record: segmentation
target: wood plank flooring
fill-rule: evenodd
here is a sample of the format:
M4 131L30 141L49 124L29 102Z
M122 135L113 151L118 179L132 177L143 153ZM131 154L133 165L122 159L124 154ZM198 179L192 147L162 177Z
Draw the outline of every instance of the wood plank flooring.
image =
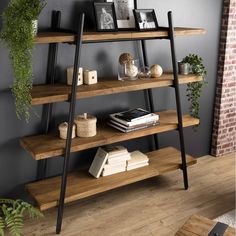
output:
M129 236L173 236L191 215L196 214L204 216L208 218L213 219L235 208L235 155L231 154L220 158L216 158L208 156L198 159L198 164L189 168L190 189L187 191L183 191L182 176L181 171L173 172L153 179L147 180L87 199L78 202L65 208L63 228L61 236ZM55 235L55 227L57 211L54 209L45 213L45 218L40 220L26 220L23 232L23 236L46 236Z

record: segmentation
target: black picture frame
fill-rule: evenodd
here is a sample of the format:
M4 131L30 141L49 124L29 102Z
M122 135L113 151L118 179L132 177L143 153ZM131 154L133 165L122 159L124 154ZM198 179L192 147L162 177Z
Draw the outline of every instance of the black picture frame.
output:
M140 31L157 31L159 27L156 15L154 9L136 9L135 8L134 13L136 24L136 28Z
M117 21L117 26L119 31L129 31L136 30L136 23L134 13L134 9L137 9L137 0L104 0L107 2L112 2L114 3ZM119 7L120 5L120 9Z
M110 2L94 2L94 8L96 23L97 31L100 32L113 32L118 31L116 15L115 10L114 3ZM107 19L112 18L112 23L108 24L108 23L106 24L102 18L103 17L107 17ZM101 15L104 14L104 16ZM104 11L106 12L103 12Z

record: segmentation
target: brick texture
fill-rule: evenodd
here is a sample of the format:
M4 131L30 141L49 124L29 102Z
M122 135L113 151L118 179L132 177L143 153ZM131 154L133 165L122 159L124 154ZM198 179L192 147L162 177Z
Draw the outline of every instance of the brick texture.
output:
M224 0L223 5L222 21L221 30L221 35L219 49L218 74L217 79L215 100L214 117L213 129L212 138L212 149L211 153L215 156L221 156L226 154L231 153L236 151L236 0Z

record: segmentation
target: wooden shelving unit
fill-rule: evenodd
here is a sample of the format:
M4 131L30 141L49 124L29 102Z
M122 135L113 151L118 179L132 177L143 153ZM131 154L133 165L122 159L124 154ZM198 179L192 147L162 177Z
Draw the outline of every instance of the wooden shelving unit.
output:
M136 32L138 31L129 32L84 32L82 39L84 44L85 43L103 42L112 41L131 41L144 39L143 40L153 39L164 38L168 36L168 32L166 28L165 30L161 30L152 32ZM75 33L57 32L43 32L38 34L34 41L37 44L60 43L74 43L75 41ZM192 28L176 27L175 30L175 36L185 36L200 35L205 33L206 31L204 29L200 28Z
M174 78L172 73L165 73L161 78L153 79L142 80L132 81L119 81L116 79L109 81L104 81L97 84L91 85L82 85L77 88L77 99L81 99L88 98L96 96L100 96L126 92L137 91L147 89L165 87L169 86L173 86ZM71 87L64 84L55 84L53 85L38 85L33 87L32 92L32 105L39 105L51 103L61 102L68 101L70 97L71 93ZM180 84L188 84L186 83L201 81L203 78L195 75L180 75L179 80Z
M68 175L68 181L66 194L65 199L65 203L69 203L100 193L120 187L140 181L146 179L161 175L181 168L181 161L180 157L181 155L179 151L172 147L168 147L154 152L146 153L150 160L150 165L142 168L131 171L125 172L111 176L96 179L89 175L88 170L78 172L74 172ZM27 188L32 197L35 199L40 210L43 211L58 206L58 204L60 193L61 179L60 177L56 177L37 182L27 185ZM190 166L196 163L196 160L192 157L188 155L187 158L187 165Z
M163 28L157 31L149 32L119 32L111 33L83 32L84 18L84 13L80 17L78 29L77 33L63 32L60 28L60 21L61 17L60 12L53 12L51 32L40 33L34 40L35 44L49 44L49 56L47 76L47 84L43 85L34 85L32 91L32 105L44 105L45 110L42 120L45 120L45 130L44 134L21 138L20 142L22 147L32 155L33 159L39 161L38 176L39 181L27 185L28 190L37 203L40 210L46 210L58 206L57 230L55 231L60 234L63 216L64 203L68 203L116 188L139 181L160 175L174 170L181 169L183 173L184 187L188 190L188 184L187 167L196 163L196 160L190 156L186 155L185 150L183 128L200 124L199 120L187 115L182 115L179 86L180 84L184 84L201 81L202 78L194 75L178 76L175 48L174 37L179 36L201 35L207 32L203 29L199 28L174 28L172 21L172 13L168 12L168 17L169 27ZM50 134L49 129L52 116L52 107L54 103L69 101L70 107L68 118L69 128L68 137L71 137L72 127L74 122L75 108L77 99L81 99L127 92L146 90L151 112L155 111L151 88L173 87L175 91L176 103L176 110L157 112L160 116L160 124L143 130L136 131L129 133L122 133L106 125L106 121L101 121L98 126L98 131L96 136L91 138L79 138L64 140L60 139L58 134ZM145 40L164 39L169 40L170 44L173 69L173 73L165 73L161 78L153 79L130 81L106 80L90 86L85 85L77 87L77 69L80 65L80 53L82 44L91 43L96 43L128 41L139 41L143 53L144 65L148 67ZM139 169L114 175L112 176L95 179L89 175L87 170L68 174L68 166L71 153L106 145L171 131L176 129L179 133L181 152L171 147L166 148L154 151L147 154L150 159L150 165ZM58 43L68 43L72 45L76 45L74 65L73 85L69 86L55 83ZM63 156L64 160L62 175L54 178L45 179L46 167L46 159ZM154 138L156 149L158 149L158 145L156 135Z

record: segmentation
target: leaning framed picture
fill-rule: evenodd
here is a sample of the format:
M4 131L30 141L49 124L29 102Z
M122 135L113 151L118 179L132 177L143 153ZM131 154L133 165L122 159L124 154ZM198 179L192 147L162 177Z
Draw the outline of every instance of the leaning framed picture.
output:
M116 15L117 21L117 25L119 30L132 30L136 29L135 24L135 20L133 10L137 8L137 5L136 0L106 0L106 2L114 2Z
M134 14L136 22L137 28L141 31L153 31L158 30L158 24L156 16L155 11L154 9L135 9L134 12Z
M115 10L114 3L102 2L94 2L94 8L96 21L97 31L109 32L113 32L118 30L117 26L117 22Z

